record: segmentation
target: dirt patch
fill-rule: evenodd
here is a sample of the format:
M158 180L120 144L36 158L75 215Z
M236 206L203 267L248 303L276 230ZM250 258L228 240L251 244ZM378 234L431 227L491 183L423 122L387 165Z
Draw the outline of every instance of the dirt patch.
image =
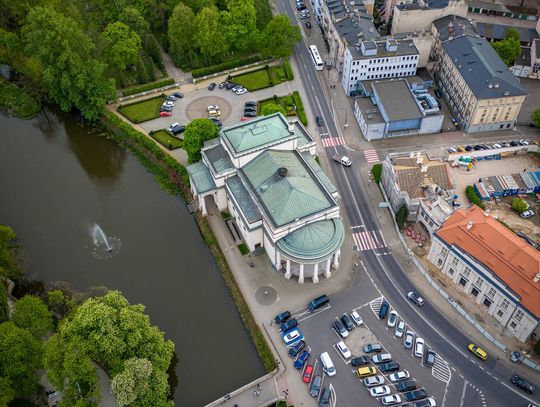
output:
M354 356L360 356L364 354L363 349L364 346L371 343L378 343L376 336L368 329L363 326L360 326L350 332L348 336L345 340L346 345Z
M204 96L193 101L186 106L185 111L186 116L190 121L197 118L207 118L208 114L207 107L211 105L217 105L221 113L221 121L228 119L232 112L232 107L230 103L225 99L221 97L217 96Z

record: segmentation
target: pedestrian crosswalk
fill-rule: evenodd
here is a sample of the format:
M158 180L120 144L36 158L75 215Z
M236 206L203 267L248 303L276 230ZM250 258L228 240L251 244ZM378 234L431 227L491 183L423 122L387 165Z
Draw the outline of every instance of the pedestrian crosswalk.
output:
M432 368L432 375L437 379L445 383L449 383L451 379L451 372L448 363L437 354L435 358L435 362Z
M380 161L376 150L372 149L370 150L364 150L364 155L366 159L367 163L375 163Z
M344 145L345 141L343 137L329 137L325 138L322 138L321 141L323 145L323 147L328 148L328 147Z
M363 251L381 249L385 248L385 243L381 231L377 230L378 231L367 231L355 232L352 234L355 245L358 251Z

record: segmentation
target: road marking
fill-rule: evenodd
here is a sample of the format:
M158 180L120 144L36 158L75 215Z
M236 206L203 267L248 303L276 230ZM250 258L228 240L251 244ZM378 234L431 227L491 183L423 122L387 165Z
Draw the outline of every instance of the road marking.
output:
M468 382L466 379L463 387L463 391L461 397L460 403L460 407L464 406L463 405L464 400L467 387Z
M376 151L377 150L372 149L370 150L364 150L364 155L368 164L371 163L381 162L380 161L380 160Z
M378 317L379 311L382 303L384 299L384 297L380 297L375 299L370 302L370 307L374 314Z
M299 315L299 316L307 314L310 314L306 317L302 318L295 317L297 318L298 322L304 321L312 317L316 316L321 313L331 308L331 307L329 304L328 306L320 309L321 310L314 313L306 312L305 312Z
M385 247L378 239L377 235L381 231L363 231L361 232L352 233L353 240L358 251L367 251L371 250L384 249Z
M448 384L451 380L451 373L449 365L443 358L436 353L435 362L432 368L432 375L437 379Z
M326 138L321 138L321 142L323 146L324 147L328 148L329 147L340 146L345 144L345 139L342 137L328 137Z

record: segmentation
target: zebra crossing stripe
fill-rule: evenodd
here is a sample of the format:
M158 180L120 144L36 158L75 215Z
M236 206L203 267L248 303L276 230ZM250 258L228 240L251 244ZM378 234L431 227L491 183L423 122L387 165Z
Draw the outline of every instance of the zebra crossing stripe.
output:
M373 163L378 162L380 161L377 153L376 150L372 149L370 150L365 150L364 153L365 158L368 163Z
M362 231L360 232L356 232L352 234L353 240L359 251L365 251L370 250L381 249L385 247L385 246L379 239L377 235L381 231Z
M329 147L343 145L345 144L345 141L343 137L330 137L326 138L322 138L321 141L324 147L328 148Z

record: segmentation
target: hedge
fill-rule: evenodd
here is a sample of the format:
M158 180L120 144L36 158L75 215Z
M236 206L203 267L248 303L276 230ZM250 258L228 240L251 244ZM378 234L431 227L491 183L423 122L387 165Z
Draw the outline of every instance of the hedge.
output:
M408 211L407 207L404 203L400 208L396 214L396 222L400 230L402 229L406 220L408 215Z
M127 96L144 92L154 89L174 84L175 80L172 78L167 78L162 80L154 82L149 83L142 85L129 88L122 91L122 96Z
M290 64L289 60L285 60L283 63L283 67L287 80L292 80L294 79L294 75Z
M304 126L307 126L308 122L307 117L305 113L302 101L298 91L293 91L292 95L296 106L298 118Z
M379 184L381 180L382 170L382 164L374 164L371 170L372 176L373 174L373 179Z
M260 55L255 55L250 57L234 59L220 64L202 68L196 69L192 71L192 77L197 78L201 77L215 73L221 72L226 70L250 64L261 61Z
M486 209L480 198L477 194L473 187L469 185L465 188L465 192L470 202L478 206L482 209Z

